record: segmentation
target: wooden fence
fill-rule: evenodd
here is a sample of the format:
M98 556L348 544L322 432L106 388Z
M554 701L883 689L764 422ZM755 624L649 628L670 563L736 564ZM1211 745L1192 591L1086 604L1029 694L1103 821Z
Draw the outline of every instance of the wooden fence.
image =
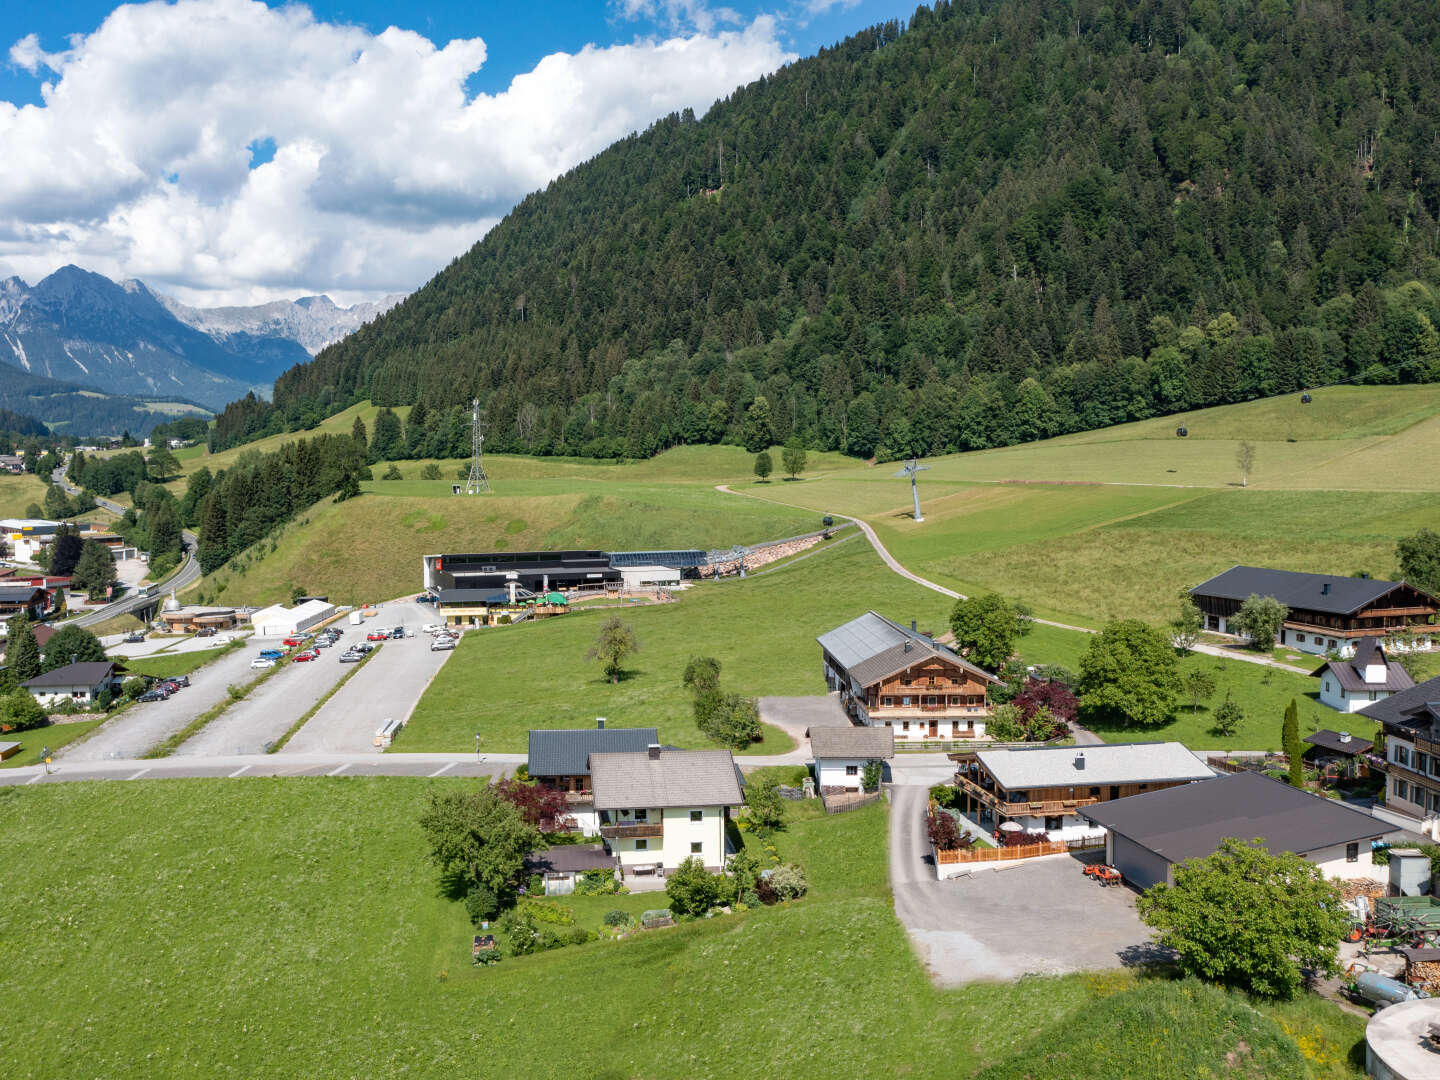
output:
M1071 846L1064 842L1047 842L999 847L974 847L966 849L935 851L937 863L943 864L998 862L1067 853Z
M828 814L833 814L857 809L863 806L881 800L884 792L878 791L867 793L841 793L827 794L822 791L820 796L825 809Z

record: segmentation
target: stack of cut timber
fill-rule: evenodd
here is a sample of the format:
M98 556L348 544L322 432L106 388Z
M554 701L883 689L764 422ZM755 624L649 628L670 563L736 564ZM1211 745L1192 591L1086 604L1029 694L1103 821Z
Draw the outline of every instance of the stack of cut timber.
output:
M1440 991L1440 950L1429 949L1425 950L1407 950L1407 960L1405 978L1407 983L1414 988L1424 990L1433 995Z
M1341 896L1343 900L1348 901L1364 896L1372 899L1385 897L1387 893L1387 885L1372 879L1355 879L1341 883Z

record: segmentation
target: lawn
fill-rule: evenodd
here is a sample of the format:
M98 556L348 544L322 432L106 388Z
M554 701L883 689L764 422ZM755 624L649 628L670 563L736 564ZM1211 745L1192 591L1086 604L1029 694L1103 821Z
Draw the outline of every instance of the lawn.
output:
M1218 658L1196 653L1181 660L1181 672L1197 668L1208 670L1216 679L1218 691L1192 714L1189 698L1183 697L1173 722L1158 728L1113 728L1092 723L1087 725L1107 742L1175 740L1194 750L1280 750L1283 713L1292 699L1298 702L1301 737L1323 728L1349 731L1364 738L1370 738L1377 727L1373 721L1351 714L1341 714L1318 700L1319 679L1245 662ZM1245 719L1230 737L1212 734L1214 709L1224 701L1228 690L1245 711Z
M46 748L55 750L79 739L103 723L105 718L58 724L52 724L39 728L0 735L0 741L19 741L23 748L13 756L0 763L0 769L40 764L42 760L41 751Z
M5 873L0 874L0 949L10 994L8 1076L469 1076L726 1077L741 1076L835 1077L835 1047L845 1046L844 1075L950 1077L1007 1064L1101 1009L1113 1022L1104 1035L1116 1049L1101 1071L1066 1075L1138 1076L1152 1045L1140 1037L1154 1017L1188 1030L1195 1074L1247 1076L1223 1062L1242 1037L1255 1037L1255 1060L1292 1066L1295 1050L1249 1016L1238 1030L1220 1020L1248 1007L1236 996L1192 995L1188 1010L1164 982L1154 991L1124 972L937 990L926 979L893 915L885 871L885 806L797 823L776 839L785 856L805 866L812 892L800 902L471 969L468 926L460 904L441 895L415 820L427 793L468 782L401 778L267 779L66 784L0 790L7 830ZM1360 1036L1361 1022L1313 999L1296 1006L1261 1007L1308 1055L1309 1074L1329 1080L1360 1075L1343 1064ZM600 898L609 909L648 900Z
M872 608L900 621L919 620L922 629L945 630L952 601L891 574L868 545L852 541L773 573L701 584L683 593L677 603L626 609L618 613L634 628L640 647L619 685L608 683L596 666L582 660L610 611L578 613L533 624L468 633L423 696L406 730L405 751L473 750L476 731L489 752L520 752L526 748L528 728L589 727L601 715L613 726L656 726L663 742L692 747L711 745L693 725L691 701L680 680L685 664L695 655L712 655L722 662L722 682L727 690L753 696L825 693L816 636ZM777 733L755 748L771 754L790 749Z
M42 480L32 474L18 474L0 473L0 518L22 518L26 516L26 510L31 504L42 505L48 485Z
M171 653L141 658L125 659L122 662L130 674L167 678L190 674L220 658L228 653L244 646L245 642L238 640L214 649Z

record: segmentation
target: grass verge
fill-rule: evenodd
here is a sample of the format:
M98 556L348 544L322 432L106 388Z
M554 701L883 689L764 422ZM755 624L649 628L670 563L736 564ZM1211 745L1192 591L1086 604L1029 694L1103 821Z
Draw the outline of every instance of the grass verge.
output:
M0 768L12 768L38 764L42 761L41 752L46 746L53 751L78 740L92 732L111 717L107 717L70 723L52 724L37 728L7 733L0 737L0 741L19 741L23 746L18 753L0 763Z
M216 649L190 651L126 659L122 663L130 674L166 678L188 675L241 648L247 643L243 640L236 640Z

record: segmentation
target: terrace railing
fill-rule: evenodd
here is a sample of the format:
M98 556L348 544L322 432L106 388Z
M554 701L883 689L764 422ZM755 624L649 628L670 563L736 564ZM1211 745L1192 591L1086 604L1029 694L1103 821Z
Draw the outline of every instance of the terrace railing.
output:
M608 839L633 838L647 838L663 836L663 824L637 824L603 825L599 828L601 835Z

